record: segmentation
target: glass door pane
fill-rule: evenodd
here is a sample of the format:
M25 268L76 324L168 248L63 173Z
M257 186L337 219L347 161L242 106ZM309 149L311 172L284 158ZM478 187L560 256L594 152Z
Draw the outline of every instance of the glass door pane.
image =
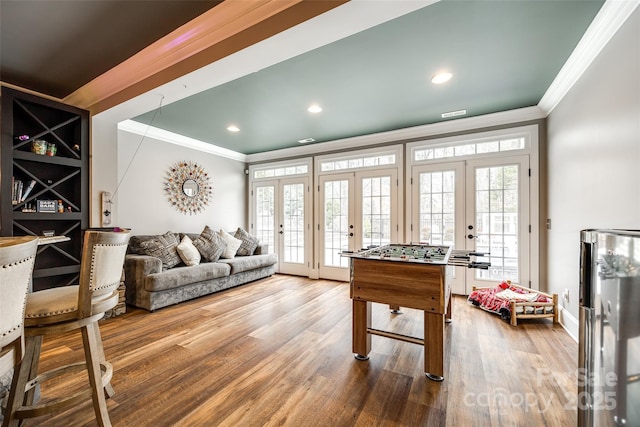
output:
M469 174L472 181L470 185L470 204L473 208L468 213L468 220L470 227L466 248L489 254L478 261L488 261L492 264L488 270L476 269L473 280L477 286L487 286L489 282L497 284L503 280L510 280L514 283L528 285L529 275L528 249L529 245L528 180L528 156L520 156L501 159L471 162Z
M476 276L483 279L497 281L507 278L519 284L518 256L518 165L508 165L476 169L476 250L490 253L491 268L487 270L476 270Z
M455 197L455 171L451 170L419 173L419 241L435 245L442 245L455 246L455 214L456 210Z
M391 243L391 176L372 177L362 178L361 182L362 194L362 223L361 227L362 231L362 235L360 248L365 248L374 245L379 246Z
M276 252L275 241L275 185L262 185L254 187L255 207L255 234L263 244L267 243L270 254Z
M282 225L283 249L281 255L283 262L301 264L305 263L305 184L301 183L283 184L283 218Z
M465 166L464 161L457 162L415 166L412 168L411 185L411 242L451 246L455 249L463 249L465 245L465 213L464 209L465 201ZM450 279L453 293L464 295L470 292L466 286L466 267L452 267Z
M324 216L324 250L323 265L333 267L348 267L348 259L340 256L340 252L349 250L349 235L351 222L349 212L349 190L350 184L349 180L345 180L326 181L324 184L324 204L323 208Z

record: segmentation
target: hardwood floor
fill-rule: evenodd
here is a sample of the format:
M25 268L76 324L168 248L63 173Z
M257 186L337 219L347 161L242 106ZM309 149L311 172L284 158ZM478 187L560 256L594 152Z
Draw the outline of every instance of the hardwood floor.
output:
M466 303L464 297L454 297L453 323L446 325L445 381L440 383L428 380L423 373L422 346L374 336L369 362L356 361L351 351L351 302L347 283L279 275L152 313L128 307L125 315L100 322L107 359L113 363L115 396L107 401L113 426L381 426L576 426L576 389L577 345L564 330L547 319L523 321L516 327ZM386 306L373 304L373 327L422 337L422 312L403 308L403 314L391 315ZM82 358L79 337L70 335L43 344L42 370ZM69 412L27 421L27 426L95 426L93 410L88 402ZM77 385L78 379L43 385L43 393L66 393Z

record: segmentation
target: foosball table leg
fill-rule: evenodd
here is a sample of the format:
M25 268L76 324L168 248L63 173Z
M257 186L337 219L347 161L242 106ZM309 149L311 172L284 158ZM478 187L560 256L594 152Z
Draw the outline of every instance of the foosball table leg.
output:
M427 377L434 381L444 381L444 321L445 315L436 313L424 312L424 313L424 330L425 334L424 343L424 370Z
M368 360L368 355L371 350L371 337L367 329L371 327L371 302L367 301L355 300L355 298L352 302L353 317L352 334L353 351L354 357L358 360Z

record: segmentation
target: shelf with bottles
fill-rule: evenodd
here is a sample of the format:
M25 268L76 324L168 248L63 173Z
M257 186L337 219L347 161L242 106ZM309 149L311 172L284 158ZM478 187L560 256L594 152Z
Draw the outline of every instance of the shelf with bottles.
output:
M78 159L58 156L44 156L25 151L16 150L13 154L14 159L27 160L33 162L40 162L63 165L79 167L83 166L82 160Z
M64 158L81 160L82 147L80 134L84 118L82 113L58 107L54 108L38 99L30 100L23 96L16 96L13 100L13 144L14 156L27 154L47 158Z
M41 212L45 210L39 208L42 201L57 201L56 207L51 211L63 213L81 212L82 193L80 189L82 185L82 168L48 164L40 164L27 161L13 160L14 174L11 180L11 203L13 212ZM61 204L63 212L59 210Z

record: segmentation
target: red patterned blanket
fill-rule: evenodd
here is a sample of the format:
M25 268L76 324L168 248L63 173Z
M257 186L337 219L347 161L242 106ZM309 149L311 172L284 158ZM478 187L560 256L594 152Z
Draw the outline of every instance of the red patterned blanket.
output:
M481 308L487 311L499 314L503 320L509 320L511 317L510 301L523 302L552 302L552 300L542 294L527 291L514 286L507 282L503 282L493 288L488 288L475 290L468 296L468 302L473 305Z

